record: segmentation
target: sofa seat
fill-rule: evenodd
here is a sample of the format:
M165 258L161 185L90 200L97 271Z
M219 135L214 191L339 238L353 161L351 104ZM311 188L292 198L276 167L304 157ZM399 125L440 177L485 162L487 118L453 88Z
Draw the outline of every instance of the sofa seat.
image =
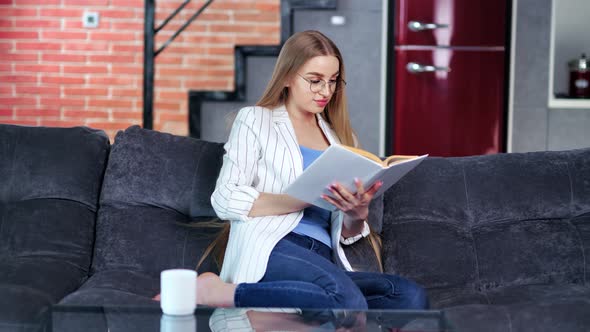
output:
M499 305L505 305L530 302L528 303L534 303L554 299L571 299L582 298L590 301L590 287L579 284L556 284L552 285L524 285L504 287L486 291L477 291L451 288L442 290L432 289L428 290L432 308L444 308L464 305L467 304L477 304L494 306Z
M52 304L56 302L49 294L41 290L20 284L0 283L0 294L2 294L0 301L3 309L0 313L0 331L37 331L39 328L39 323L45 320L48 307ZM6 310L10 306L10 310Z
M107 270L95 274L86 281L79 290L67 296L58 303L61 305L86 305L90 304L97 305L143 305L152 303L152 297L159 292L159 277L149 276L141 272L126 270Z
M92 328L86 332L100 331L109 331L113 332L122 331L147 331L152 330L159 325L160 317L147 312L127 312L118 308L129 306L150 306L159 307L159 303L151 299L159 290L159 278L138 271L124 270L107 270L96 273L91 277L75 292L70 294L60 301L58 305L75 306L104 306L102 312L84 311L85 310L71 312L59 311L53 313L52 322L54 330L65 332L78 332L81 326Z
M442 309L452 323L452 327L460 331L544 331L549 327L556 331L580 331L590 325L590 287L580 284L556 284L552 285L522 285L498 288L485 291L479 291L451 288L442 290L430 289L429 293L432 306L437 309Z
M451 327L457 331L477 331L481 332L502 331L534 332L541 331L586 331L590 323L590 301L588 289L585 293L569 297L552 297L546 292L536 300L499 304L467 304L445 308L444 313L451 323Z

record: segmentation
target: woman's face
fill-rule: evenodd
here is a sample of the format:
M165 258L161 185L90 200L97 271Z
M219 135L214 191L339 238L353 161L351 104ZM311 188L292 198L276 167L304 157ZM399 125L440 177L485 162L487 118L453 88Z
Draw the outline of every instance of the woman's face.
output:
M308 60L291 79L286 86L289 87L289 94L288 105L296 108L296 111L316 113L321 113L332 97L334 88L336 88L339 72L339 60L334 56L317 56Z

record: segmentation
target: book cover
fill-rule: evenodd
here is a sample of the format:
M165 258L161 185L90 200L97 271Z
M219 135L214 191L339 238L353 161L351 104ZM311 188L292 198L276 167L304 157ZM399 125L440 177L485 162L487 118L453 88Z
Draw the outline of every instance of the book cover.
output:
M388 164L370 159L365 153L359 154L357 149L335 144L326 149L296 180L284 189L283 193L322 208L333 211L337 208L321 198L322 194L333 196L327 188L331 183L338 182L352 192L356 193L356 187L354 183L354 177L358 178L363 182L364 188L368 189L375 182L381 180L383 184L374 197L378 197L381 194L423 161L429 155L415 156L404 156L398 159L390 157L386 160L398 160Z

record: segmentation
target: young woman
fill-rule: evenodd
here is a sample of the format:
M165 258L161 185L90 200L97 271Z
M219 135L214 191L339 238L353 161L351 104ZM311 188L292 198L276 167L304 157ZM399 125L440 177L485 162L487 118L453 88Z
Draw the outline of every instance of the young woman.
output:
M280 53L271 79L257 106L242 108L237 115L227 143L223 163L211 201L219 218L230 221L230 229L220 276L210 273L201 274L198 279L198 303L224 307L278 307L359 309L374 308L405 309L423 309L427 307L427 298L424 290L414 283L399 276L377 273L353 272L342 247L369 235L370 231L367 221L369 203L382 183L375 183L368 189L356 179L356 192L350 192L336 182L329 188L332 194L323 198L338 208L335 213L304 203L280 192L331 144L357 145L348 117L345 95L345 72L341 54L333 42L318 31L305 31L295 34L286 41Z

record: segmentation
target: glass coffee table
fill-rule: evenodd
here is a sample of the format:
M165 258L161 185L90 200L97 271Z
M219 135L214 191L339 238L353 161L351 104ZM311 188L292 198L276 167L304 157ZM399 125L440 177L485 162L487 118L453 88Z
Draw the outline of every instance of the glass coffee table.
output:
M163 315L158 303L153 305L131 306L83 306L61 305L53 306L47 322L45 331L50 332L90 332L97 331L122 332L133 331L152 332L257 331L348 331L435 332L453 331L442 311L434 310L417 311L393 310L346 311L342 310L301 310L295 313L293 309L281 309L245 308L229 309L198 307L193 315L181 316Z

